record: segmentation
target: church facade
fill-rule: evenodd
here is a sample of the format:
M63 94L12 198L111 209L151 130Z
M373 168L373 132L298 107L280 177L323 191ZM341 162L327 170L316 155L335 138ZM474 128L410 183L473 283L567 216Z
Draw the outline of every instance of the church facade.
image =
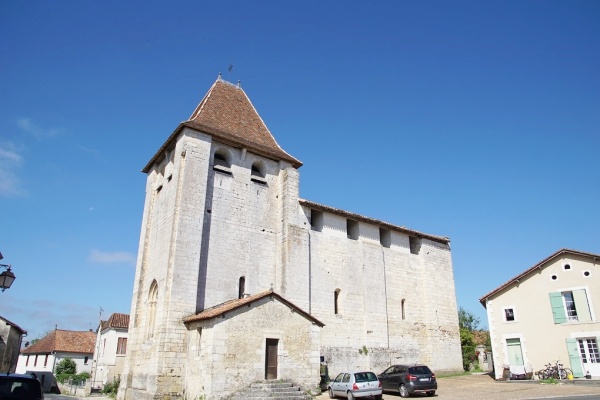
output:
M462 370L460 343L452 261L448 238L428 234L299 198L299 168L303 164L279 146L241 87L218 78L188 120L179 125L142 171L147 174L146 196L133 292L128 347L118 399L223 399L261 379L289 379L308 390L318 386L321 361L328 364L330 375L348 369L368 369L378 373L393 363L425 363L437 372Z

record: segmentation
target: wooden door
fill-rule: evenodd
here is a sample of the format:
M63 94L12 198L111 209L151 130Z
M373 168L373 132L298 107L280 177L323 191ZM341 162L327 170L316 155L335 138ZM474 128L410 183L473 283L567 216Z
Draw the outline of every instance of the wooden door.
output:
M270 380L277 380L277 372L278 350L278 339L266 339L266 344L265 367L265 379Z

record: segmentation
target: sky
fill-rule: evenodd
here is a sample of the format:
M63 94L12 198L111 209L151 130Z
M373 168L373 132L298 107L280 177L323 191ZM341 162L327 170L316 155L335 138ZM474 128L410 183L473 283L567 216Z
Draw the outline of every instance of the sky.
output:
M281 147L305 164L300 168L300 197L430 234L450 237L458 306L480 318L481 328L489 325L479 298L564 247L600 255L600 1L284 1L101 1L0 1L0 251L16 276L13 286L0 294L0 315L28 330L27 340L37 339L52 329L95 330L99 319L130 311L146 181L142 169L182 120L187 119L221 72L225 81L239 82Z

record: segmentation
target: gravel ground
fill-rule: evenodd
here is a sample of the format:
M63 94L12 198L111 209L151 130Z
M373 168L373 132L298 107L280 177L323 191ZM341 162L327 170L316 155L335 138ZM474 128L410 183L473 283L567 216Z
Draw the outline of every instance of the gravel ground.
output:
M488 375L465 375L456 377L438 378L438 389L433 399L437 398L451 400L518 400L559 396L593 394L600 394L600 381L588 381L566 382L562 384L542 384L537 381L529 381L497 382ZM385 393L383 397L387 400L396 400L400 398L397 393ZM416 396L410 398L429 398L426 396Z

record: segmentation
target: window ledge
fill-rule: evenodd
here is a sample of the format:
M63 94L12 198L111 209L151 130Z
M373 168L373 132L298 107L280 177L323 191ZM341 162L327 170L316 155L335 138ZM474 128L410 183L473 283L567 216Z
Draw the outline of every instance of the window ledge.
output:
M226 167L221 165L216 164L214 165L213 166L213 170L230 175L232 175L232 173L231 168Z

